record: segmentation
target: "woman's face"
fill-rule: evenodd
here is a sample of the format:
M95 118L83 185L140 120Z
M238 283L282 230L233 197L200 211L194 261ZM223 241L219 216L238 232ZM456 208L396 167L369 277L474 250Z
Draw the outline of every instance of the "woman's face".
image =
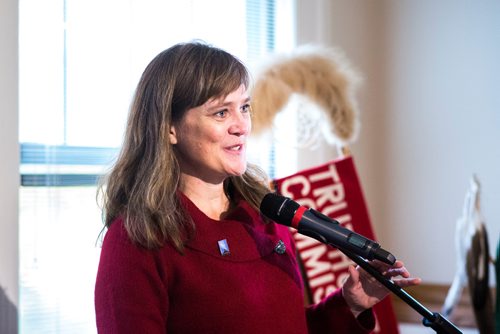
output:
M245 87L243 84L237 89L224 98L208 100L205 104L188 110L180 121L171 127L170 136L170 142L175 145L177 155L182 173L198 178L211 183L219 183L229 176L242 175L246 169L246 140L251 128L250 109L250 99Z

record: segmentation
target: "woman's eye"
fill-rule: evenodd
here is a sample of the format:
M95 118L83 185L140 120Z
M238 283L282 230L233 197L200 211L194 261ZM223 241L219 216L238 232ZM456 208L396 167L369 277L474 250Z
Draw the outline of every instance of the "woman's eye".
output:
M251 106L250 104L246 104L242 106L242 112L246 113L250 113L251 111Z
M214 115L220 118L225 118L223 117L227 116L227 110L221 110L217 112Z

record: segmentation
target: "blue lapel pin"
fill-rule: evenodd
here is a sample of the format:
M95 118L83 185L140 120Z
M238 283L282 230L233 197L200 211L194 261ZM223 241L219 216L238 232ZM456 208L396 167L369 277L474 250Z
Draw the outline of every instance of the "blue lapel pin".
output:
M218 243L219 249L222 256L226 256L230 255L230 252L229 247L227 241L227 239L222 239L224 240L219 240Z

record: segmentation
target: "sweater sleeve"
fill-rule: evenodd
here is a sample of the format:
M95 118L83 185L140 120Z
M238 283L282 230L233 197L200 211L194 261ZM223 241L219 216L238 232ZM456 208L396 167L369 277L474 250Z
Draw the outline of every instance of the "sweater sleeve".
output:
M375 319L372 309L362 312L356 319L351 312L342 295L340 287L319 303L306 307L306 313L308 324L309 333L341 333L358 334L370 333L375 328Z
M166 321L168 310L168 294L159 263L155 252L139 248L130 241L121 221L113 223L107 232L103 242L95 289L95 307L98 333L166 333Z

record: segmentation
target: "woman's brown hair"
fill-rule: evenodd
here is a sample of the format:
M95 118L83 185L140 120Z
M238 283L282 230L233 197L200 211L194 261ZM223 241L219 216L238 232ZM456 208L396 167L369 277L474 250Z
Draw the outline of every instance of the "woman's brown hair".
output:
M180 120L187 110L201 105L210 99L224 97L242 85L249 86L249 75L245 66L235 57L225 51L200 42L190 42L175 45L157 55L146 68L138 84L129 114L123 146L117 160L109 174L102 181L98 191L102 196L105 227L109 227L117 217L123 217L125 226L130 238L139 245L149 249L161 247L167 242L173 245L179 252L183 251L185 241L194 231L194 225L180 203L177 191L180 180L180 171L178 162L168 136L171 125ZM258 211L261 198L270 190L266 187L265 174L255 166L249 164L244 175L230 177L224 181L224 189L231 203L235 204L236 193Z

